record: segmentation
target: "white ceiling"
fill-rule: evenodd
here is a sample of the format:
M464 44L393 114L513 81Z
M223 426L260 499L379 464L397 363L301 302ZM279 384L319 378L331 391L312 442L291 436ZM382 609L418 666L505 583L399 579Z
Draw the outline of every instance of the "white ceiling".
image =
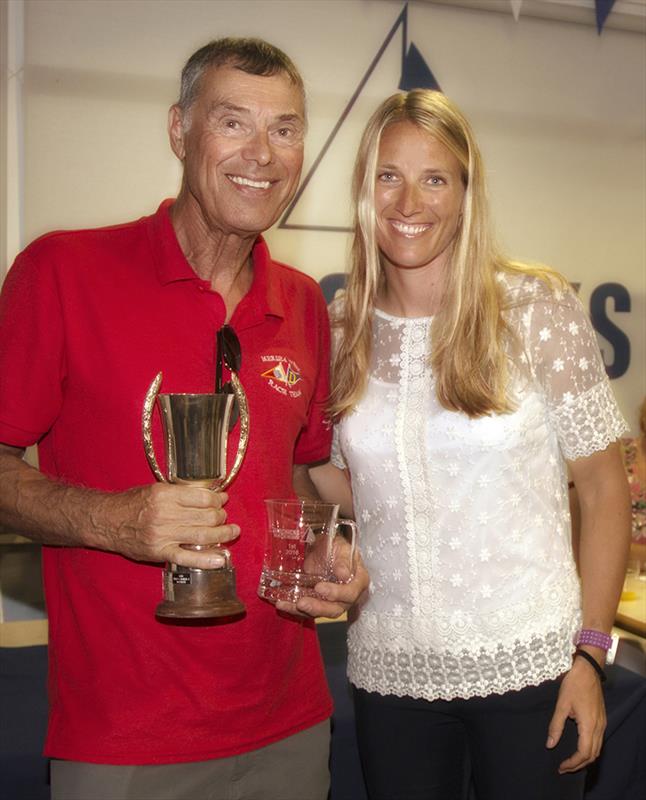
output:
M596 26L595 0L522 0L520 19L524 17L533 17ZM617 0L606 21L604 28L639 32L646 35L646 0ZM512 15L512 5L510 0L413 0L413 2L458 7L482 11L484 10Z

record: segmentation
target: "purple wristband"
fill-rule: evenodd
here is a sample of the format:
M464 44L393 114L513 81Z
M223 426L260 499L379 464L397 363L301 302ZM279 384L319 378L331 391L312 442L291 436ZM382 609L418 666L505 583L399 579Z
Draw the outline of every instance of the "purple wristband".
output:
M576 635L574 642L575 646L585 645L594 646L607 652L612 646L612 637L608 634L592 629L581 629Z

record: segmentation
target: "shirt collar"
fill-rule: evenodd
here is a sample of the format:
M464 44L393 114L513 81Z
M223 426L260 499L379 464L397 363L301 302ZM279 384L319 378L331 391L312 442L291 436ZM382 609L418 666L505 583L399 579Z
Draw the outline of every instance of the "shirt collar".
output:
M161 284L166 285L175 281L190 280L200 280L186 259L178 242L171 220L169 210L175 200L167 199L162 202L154 215L149 218L150 222L148 230L150 243L154 256L157 275Z
M250 289L240 302L234 313L234 319L240 317L242 324L252 324L257 318L271 315L283 318L285 314L279 278L267 246L262 236L258 236L252 250L253 272L253 280ZM169 210L175 200L167 199L161 203L156 213L150 218L149 231L149 240L154 254L157 276L163 286L177 281L201 280L186 259L178 242L171 220Z
M232 323L239 319L245 326L268 315L284 318L285 314L278 270L272 260L266 243L262 236L258 236L252 250L253 272L253 278L251 286L246 295L242 298L233 315Z

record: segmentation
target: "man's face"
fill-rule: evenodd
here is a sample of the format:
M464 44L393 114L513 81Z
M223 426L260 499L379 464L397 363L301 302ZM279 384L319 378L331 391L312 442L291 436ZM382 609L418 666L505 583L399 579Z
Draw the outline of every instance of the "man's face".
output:
M302 166L305 125L305 114L302 94L285 73L266 77L251 75L229 65L206 70L200 81L199 94L183 120L177 107L171 108L169 126L172 148L184 166L184 188L198 207L210 232L245 236L265 231L276 222L296 191Z

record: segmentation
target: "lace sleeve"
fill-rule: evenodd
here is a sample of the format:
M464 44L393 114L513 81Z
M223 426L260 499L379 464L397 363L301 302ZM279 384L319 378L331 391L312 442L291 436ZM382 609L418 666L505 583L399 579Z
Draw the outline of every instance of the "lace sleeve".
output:
M344 306L344 291L339 291L328 306L328 313L330 322L331 336L331 359L333 362L339 347L342 335L342 328L341 323L343 318Z
M347 469L347 464L343 455L341 446L340 437L339 424L335 424L333 428L333 435L330 460L333 465L340 469Z
M342 333L340 322L343 316L344 304L343 298L344 296L344 291L338 291L328 307L331 329L331 357L333 361L339 346ZM340 469L347 469L347 465L343 456L340 439L340 423L333 425L333 434L330 460L333 465Z
M627 428L612 392L592 326L579 301L572 291L551 289L537 282L533 300L520 309L525 338L525 353L533 375L545 392L552 422L555 428L564 457L570 460L590 455L605 448L623 434Z

